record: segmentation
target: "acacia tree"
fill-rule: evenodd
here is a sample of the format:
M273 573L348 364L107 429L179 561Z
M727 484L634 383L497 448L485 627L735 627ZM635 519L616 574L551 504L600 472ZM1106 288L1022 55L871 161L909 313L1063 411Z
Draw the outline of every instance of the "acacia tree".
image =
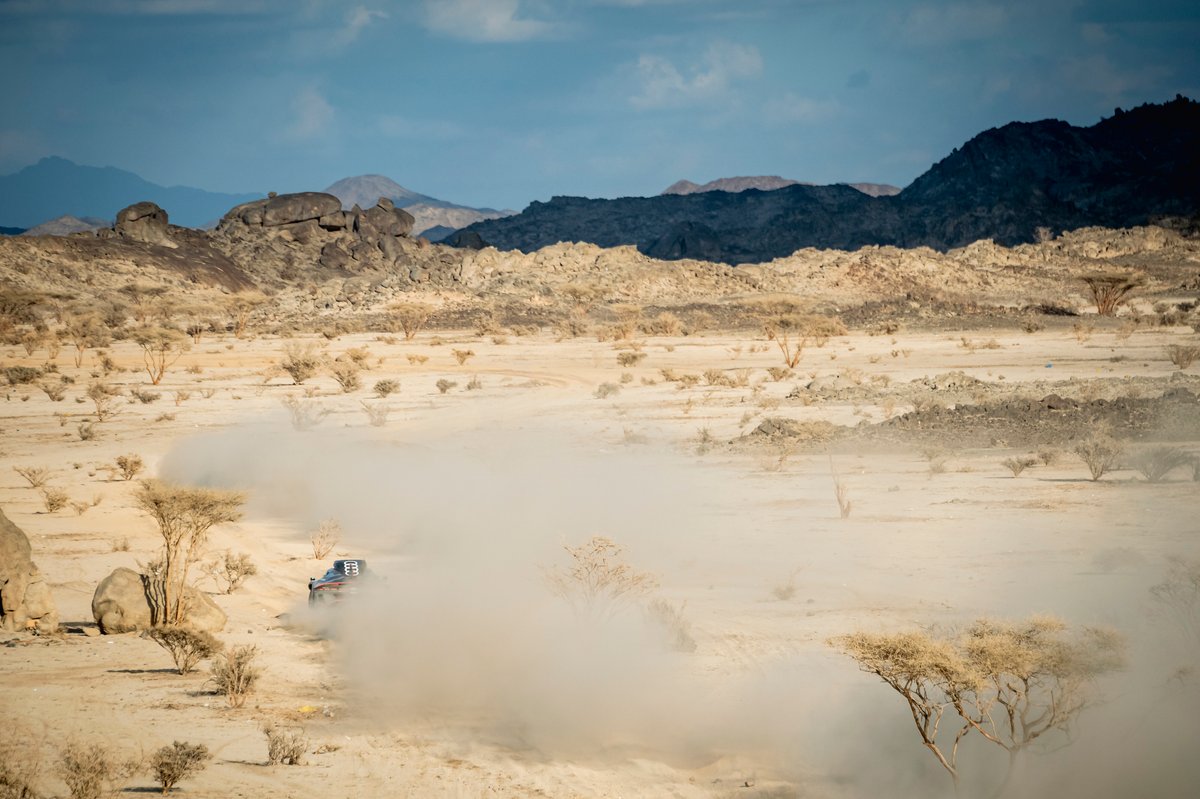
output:
M960 634L940 636L928 632L884 633L857 633L832 639L831 644L857 661L862 670L877 675L905 699L924 746L929 749L951 777L957 790L960 784L959 747L963 738L973 730L1008 753L1008 768L1000 793L1008 786L1020 753L1049 734L1061 733L1069 744L1075 723L1089 699L1092 684L1100 676L1122 666L1123 642L1115 632L1088 627L1073 635L1060 619L1036 616L1017 623L978 620ZM941 726L949 709L955 718L952 741L947 741Z
M1139 273L1113 272L1100 272L1084 275L1082 279L1091 291L1099 316L1114 316L1118 308L1127 301L1131 292L1145 283L1145 276Z
M243 337L250 318L254 311L266 303L267 299L265 295L255 292L244 292L232 296L227 300L225 308L231 320L233 334L239 339Z
M172 328L160 327L148 327L138 330L134 335L134 340L142 350L145 368L153 385L158 385L169 367L178 361L182 354L191 347L183 333Z
M152 565L148 579L147 593L154 611L154 623L177 625L185 623L184 591L190 566L206 542L209 530L215 525L232 522L241 518L241 507L246 497L239 492L181 486L158 480L149 480L142 483L136 495L137 505L155 520L163 540L163 547L159 561Z
M400 327L404 334L405 340L412 340L424 327L434 310L432 306L421 303L404 303L395 303L390 309L395 321Z
M94 314L81 315L66 314L63 320L63 333L75 348L74 363L77 368L81 366L83 354L88 348L106 346L111 340L109 333L98 316Z

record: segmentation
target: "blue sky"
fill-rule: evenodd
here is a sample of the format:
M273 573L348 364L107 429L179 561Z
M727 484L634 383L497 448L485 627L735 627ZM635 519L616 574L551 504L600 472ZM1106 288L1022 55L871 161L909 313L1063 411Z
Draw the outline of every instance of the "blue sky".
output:
M0 173L8 173L51 153L92 165L126 168L158 183L233 192L317 190L348 174L383 173L411 189L465 204L516 208L558 194L613 197L656 193L677 179L706 180L729 175L772 174L813 182L872 181L904 185L977 132L1010 121L1053 117L1090 125L1116 108L1200 93L1200 3L1189 1L1050 0L888 2L881 0L74 0L0 0L0 63L7 78L0 127Z

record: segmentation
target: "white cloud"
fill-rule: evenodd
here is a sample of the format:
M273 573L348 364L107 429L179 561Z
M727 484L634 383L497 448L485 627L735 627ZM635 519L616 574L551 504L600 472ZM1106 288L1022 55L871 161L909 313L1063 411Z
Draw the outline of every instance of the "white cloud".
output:
M837 114L838 106L834 101L818 100L799 96L793 93L787 93L782 96L769 100L764 107L764 118L770 123L782 125L805 124L827 120Z
M552 22L521 16L520 0L425 0L425 24L430 30L457 38L485 42L516 42L546 37L555 33L556 27Z
M297 139L312 139L328 133L334 121L335 113L333 108L319 91L312 87L307 87L297 94L291 105L293 116L287 130L289 137Z
M671 108L712 101L726 95L734 82L758 76L763 68L762 57L756 47L719 41L710 46L700 62L683 71L668 59L654 55L641 55L634 68L633 79L636 85L634 94L628 100L633 107L641 109Z
M386 12L368 9L360 5L347 12L345 25L334 38L334 43L337 48L345 47L353 43L367 26L375 19L386 19L388 16Z

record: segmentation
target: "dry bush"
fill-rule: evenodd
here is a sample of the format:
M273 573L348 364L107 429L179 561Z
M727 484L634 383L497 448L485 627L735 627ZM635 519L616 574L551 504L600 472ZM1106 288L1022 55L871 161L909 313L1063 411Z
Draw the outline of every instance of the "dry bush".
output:
M156 625L178 625L186 623L184 593L190 567L204 547L209 531L213 526L233 522L241 518L241 507L246 498L239 492L181 486L158 480L148 480L141 484L135 498L137 506L156 522L163 541L160 570L148 577L147 593Z
M1132 465L1150 482L1155 483L1162 482L1171 471L1191 464L1191 456L1183 450L1177 447L1167 446L1158 446L1138 451L1132 459Z
M149 763L152 774L161 787L163 795L169 793L173 787L181 781L202 771L212 757L204 744L191 744L174 740L172 745L162 747L151 756Z
M1151 595L1162 607L1171 621L1175 623L1183 637L1195 645L1200 646L1200 560L1187 560L1180 558L1173 558L1169 563L1165 579L1150 589Z
M766 371L774 382L779 382L784 379L793 375L794 371L790 368L778 367L769 367Z
M181 332L172 328L162 327L141 328L133 334L133 338L143 352L143 363L153 385L158 385L169 367L179 360L183 353L190 349L190 344Z
M1192 345L1181 345L1175 344L1167 347L1167 355L1169 359L1175 366L1181 370L1185 370L1195 363L1200 357L1200 346Z
M1118 308L1127 302L1132 291L1145 283L1145 276L1139 273L1129 273L1112 272L1108 273L1095 273L1086 275L1081 278L1090 290L1099 316L1114 316Z
M663 598L656 598L647 603L645 610L649 620L660 628L664 634L665 642L672 650L687 653L696 652L697 644L691 632L692 626L685 616L686 602L677 606Z
M66 384L59 382L44 381L41 385L43 391L52 402L60 402L65 399L66 391Z
M646 352L631 352L627 351L618 353L617 358L618 365L625 367L633 367L640 363L646 356Z
M417 354L407 354L407 359L411 365L420 365L425 363L429 360L429 356Z
M37 787L43 766L40 741L31 740L32 736L25 730L18 730L13 722L9 720L6 724L5 736L0 736L0 799L41 799Z
M329 365L329 373L339 385L343 393L352 393L361 387L360 373L361 368L355 361L339 358Z
M4 368L3 372L9 385L20 385L32 383L42 376L42 371L34 367L20 366L11 366Z
M1097 481L1107 472L1114 468L1123 453L1123 448L1116 440L1104 435L1095 434L1073 447L1073 451L1088 467L1093 481Z
M47 513L54 513L66 507L70 499L68 495L64 490L48 486L44 486L41 490L44 506Z
M258 570L247 553L239 553L235 554L230 550L226 550L217 562L217 573L225 583L224 593L230 594L237 590L248 578L257 575Z
M186 390L174 390L172 394L175 406L179 406L191 398L191 392Z
M1034 466L1039 463L1039 459L1035 457L1021 457L1023 458L1009 457L1000 463L1011 472L1014 478L1018 477L1023 471Z
M304 431L314 428L330 413L329 409L323 407L319 401L311 398L304 398L288 395L280 400L282 405L288 410L291 423L295 430Z
M71 741L60 751L56 771L67 787L70 799L102 799L116 795L139 769L141 764L134 760L123 758L106 745L99 743L87 744Z
M342 535L342 529L339 523L333 519L326 519L321 522L316 530L310 536L314 559L321 560L327 557L340 542Z
M682 331L682 323L676 315L670 312L662 312L650 320L643 321L640 325L641 331L647 335L656 336L679 336Z
M707 427L703 427L697 431L696 442L696 454L701 455L707 454L717 442L715 438Z
M373 387L374 392L381 400L400 390L400 382L390 379L378 380Z
M483 385L478 375L474 375L468 383L466 384L465 389L469 391L482 389Z
M438 390L441 394L445 394L449 392L449 390L457 386L457 382L448 380L443 378L438 380L435 385Z
M213 656L223 648L221 643L210 633L193 629L189 627L172 625L164 625L147 630L146 636L169 652L180 675L185 675L191 672L200 661Z
M381 402L372 404L364 401L360 401L360 405L363 409L371 426L378 427L386 426L391 407L387 403Z
M323 359L320 349L315 343L288 342L284 348L283 358L279 365L292 379L294 385L301 385L307 380L316 375Z
M107 346L111 341L111 336L108 329L99 316L93 314L81 316L73 314L64 315L62 333L75 349L74 364L77 368L81 366L83 355L88 348Z
M834 638L829 643L855 660L863 671L878 676L904 699L922 742L959 787L959 743L971 731L1006 750L1010 759L1006 785L1021 752L1043 738L1060 732L1069 744L1075 723L1090 697L1091 687L1097 678L1122 666L1124 644L1115 632L1088 627L1074 634L1057 618L1034 617L1014 624L980 619L960 634L940 635L925 631L900 633L856 633ZM955 719L949 730L943 729L943 720Z
M839 508L839 514L841 519L846 519L851 515L852 507L852 502L849 497L848 487L841 479L838 473L833 467L832 458L830 462L835 491L835 499Z
M257 653L256 646L237 646L220 652L214 660L210 679L218 693L224 696L231 707L238 708L243 706L248 695L253 692L261 674L259 670L254 664Z
M798 573L795 570L788 575L786 579L771 587L771 594L774 599L780 601L788 601L792 599L796 596L798 589L796 578Z
M467 361L476 354L471 350L452 349L452 353L459 366L463 366Z
M129 454L116 457L115 463L116 468L120 473L123 479L127 481L131 480L139 474L144 468L143 460L137 454Z
M81 441L88 441L93 440L96 436L96 432L95 423L88 421L82 421L77 426L77 432L78 436Z
M628 604L654 591L657 587L657 581L652 574L637 571L622 560L622 547L606 537L595 536L578 547L563 545L571 560L568 567L544 567L544 573L551 592L567 601L581 618L596 620L609 618Z
M138 400L142 404L150 404L160 399L162 395L160 392L155 392L147 390L131 387L129 391L131 397Z
M114 401L121 395L119 390L102 381L97 381L89 384L87 395L94 403L97 420L101 422L105 421L118 413Z
M621 388L619 384L610 382L605 382L598 385L593 394L596 399L605 399L619 393Z
M419 303L397 303L390 308L392 317L403 332L405 340L412 340L426 325L434 310L431 306Z
M303 765L302 759L309 747L309 741L303 730L299 728L282 728L268 723L262 729L267 738L268 748L268 761L270 765Z
M45 486L53 472L49 469L44 467L20 467L14 466L13 470L26 480L31 488L39 489Z

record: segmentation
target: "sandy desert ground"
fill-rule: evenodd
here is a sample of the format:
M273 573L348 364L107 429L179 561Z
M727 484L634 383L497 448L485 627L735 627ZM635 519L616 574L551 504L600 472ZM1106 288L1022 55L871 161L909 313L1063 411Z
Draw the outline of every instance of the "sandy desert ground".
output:
M894 438L843 436L829 442L752 434L769 417L849 426L898 418L913 409L912 385L952 386L949 405L996 397L1153 398L1175 387L1199 391L1198 366L1179 371L1162 353L1195 335L1185 326L1075 334L1068 319L1030 333L1004 322L981 330L921 328L874 335L856 329L806 350L793 375L771 380L780 352L757 331L706 332L686 337L638 337L636 351L586 337L559 341L550 333L493 339L464 331L430 330L409 341L367 333L312 340L334 355L359 346L371 354L362 390L344 395L327 375L296 386L275 371L285 340L208 335L150 388L134 344L116 343L110 384L162 394L147 404L126 395L93 440L81 440L76 427L93 409L77 401L98 365L94 351L76 368L67 349L57 357L59 371L76 380L59 403L33 385L7 387L0 411L0 507L28 535L64 622L61 635L4 634L0 639L0 716L45 756L44 791L62 793L50 756L65 739L102 740L134 756L179 739L207 745L216 756L207 769L175 790L183 796L646 797L839 797L952 795L950 781L920 744L902 699L827 643L831 636L1051 613L1074 625L1111 625L1129 640L1126 667L1099 680L1069 746L1028 754L1011 795L1069 797L1194 796L1200 786L1200 685L1193 673L1200 647L1151 595L1173 558L1200 558L1198 484L1184 467L1153 484L1125 464L1094 483L1066 440L1010 417L1016 435L953 431L954 419ZM146 460L145 476L247 491L246 517L213 530L208 550L249 553L259 572L231 595L201 580L230 618L221 640L258 646L263 681L244 708L230 709L206 682L206 669L180 677L165 651L139 634L95 636L90 603L96 583L115 568L147 562L161 544L155 526L133 503L134 486L103 468L131 452ZM634 603L600 623L585 623L546 587L546 570L566 565L564 550L594 535L611 537L689 623L695 651L674 651ZM330 614L310 614L305 582L328 565L314 560L309 536L323 519L337 519L345 534L334 554L366 558L384 579L381 588ZM964 796L991 796L1003 768L1003 752L969 735L963 751ZM301 727L311 742L302 766L268 766L263 723ZM50 513L13 466L43 466L82 509ZM280 400L306 393L330 414L309 431L294 430ZM1014 478L1000 461L1042 451L1046 459ZM718 369L729 381L670 382L661 371L699 375ZM370 385L387 377L402 384L387 400L372 400ZM388 404L386 425L370 426L362 401ZM40 365L46 358L8 346L5 363ZM1163 443L1175 432L1148 430L1132 447ZM835 500L835 478L853 505L844 519ZM618 365L621 351L646 354L636 365ZM157 790L143 773L126 790ZM1196 454L1200 436L1172 442ZM451 351L474 351L461 366Z

